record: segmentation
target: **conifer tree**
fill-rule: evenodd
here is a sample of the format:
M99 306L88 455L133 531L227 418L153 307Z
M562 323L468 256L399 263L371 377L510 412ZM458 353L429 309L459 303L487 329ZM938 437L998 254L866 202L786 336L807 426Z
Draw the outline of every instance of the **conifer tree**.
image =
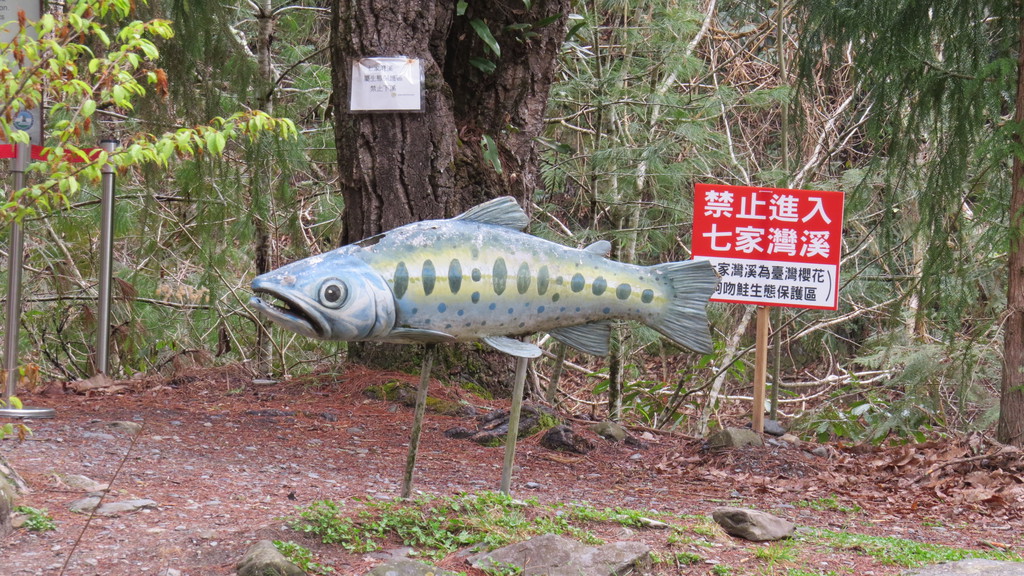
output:
M924 185L915 207L920 215L919 236L925 249L921 269L919 315L948 313L947 332L954 338L965 306L955 306L951 278L967 278L975 262L1005 252L1007 289L1001 321L1003 330L1003 362L998 439L1017 446L1024 445L1024 144L1024 5L1018 0L952 0L944 2L877 0L835 3L816 0L802 0L808 16L802 40L804 75L851 55L857 72L857 79L874 108L866 129L887 169L887 190L895 190L915 176ZM968 236L997 232L999 240L988 254L961 253ZM974 305L991 305L976 294Z

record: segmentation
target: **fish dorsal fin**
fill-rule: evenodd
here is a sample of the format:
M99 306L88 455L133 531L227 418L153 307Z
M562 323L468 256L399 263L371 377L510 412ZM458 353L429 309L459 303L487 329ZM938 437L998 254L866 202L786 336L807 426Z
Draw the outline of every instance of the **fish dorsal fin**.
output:
M584 248L585 251L599 255L603 257L608 257L611 253L612 246L610 242L606 240L600 240L591 244Z
M586 353L603 357L609 355L609 345L611 333L611 324L607 322L596 322L585 324L554 329L549 331L550 335L560 342Z
M492 347L502 352L516 357L527 358L536 358L542 355L542 350L537 346L533 344L512 338L501 336L489 336L483 338L483 341Z
M512 228L516 230L524 230L529 223L529 218L513 197L506 196L493 199L474 207L453 219Z

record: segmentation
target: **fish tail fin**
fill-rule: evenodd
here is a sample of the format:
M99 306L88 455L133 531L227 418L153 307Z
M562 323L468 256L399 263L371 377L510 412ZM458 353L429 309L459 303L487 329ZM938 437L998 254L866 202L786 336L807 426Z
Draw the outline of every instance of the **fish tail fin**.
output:
M653 319L650 326L674 342L697 352L706 354L714 351L706 311L706 306L710 297L716 289L720 278L710 262L702 260L662 263L653 267L656 275L666 278L672 287L673 295L665 311L658 317Z

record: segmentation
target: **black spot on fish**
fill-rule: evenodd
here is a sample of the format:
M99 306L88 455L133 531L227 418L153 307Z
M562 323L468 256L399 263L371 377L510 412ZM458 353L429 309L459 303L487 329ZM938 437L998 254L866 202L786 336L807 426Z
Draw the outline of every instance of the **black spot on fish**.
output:
M520 265L517 274L517 290L520 295L525 294L529 288L531 281L529 265L525 262Z
M552 302L558 302L560 298L560 294L556 293L552 295Z
M539 313L543 313L545 310L545 306L541 305L543 306L538 306L537 311Z
M480 293L478 292L474 292L471 296L471 300L474 304L479 302L480 298Z
M619 285L616 289L616 295L618 299L623 300L628 299L631 293L631 287L628 283L624 283Z
M430 295L434 288L436 280L436 273L434 265L432 261L428 259L424 263L422 269L422 282L425 295Z
M570 286L572 291L577 293L582 291L585 286L585 279L583 275L577 272L572 278Z
M650 304L653 300L654 294L651 289L645 289L642 293L641 297L641 301L646 304Z
M418 312L418 307L413 307L411 311L412 314L417 314Z
M409 283L409 273L406 265L404 261L400 261L397 266L394 275L394 288L395 297L401 299L407 291Z
M471 252L471 256L474 260L475 259L479 257L479 247L475 245L471 245L470 248Z
M482 276L480 271L479 268L474 268L471 272L471 277L474 282L478 282L480 281Z
M558 276L555 281L556 285L558 285L560 286L564 284L564 279L562 276Z
M520 322L518 326L520 328L526 327L525 326L525 322Z
M492 280L494 292L498 295L500 295L505 291L507 276L507 271L506 264L503 258L498 258L493 265L492 276Z
M494 310L496 309L496 303L491 303L488 308L493 311Z
M453 259L450 263L448 273L448 277L449 287L452 294L457 294L461 288L462 278L462 270L461 265L458 259Z
M603 294L607 287L607 281L602 277L596 277L592 285L592 291L595 296L599 296Z
M538 270L537 283L538 295L544 295L548 289L550 281L548 266L543 266Z
M438 312L442 313L446 311L447 307L445 303L440 303L437 308Z
M606 307L602 309L604 314L609 314L611 310L610 309L609 307Z
M507 311L509 315L514 313L514 308L509 307Z

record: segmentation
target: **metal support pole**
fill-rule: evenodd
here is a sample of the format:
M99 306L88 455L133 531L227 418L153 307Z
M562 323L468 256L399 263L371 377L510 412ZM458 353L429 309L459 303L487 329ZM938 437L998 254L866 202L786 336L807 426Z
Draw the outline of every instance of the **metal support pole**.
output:
M11 223L11 232L8 250L8 275L4 367L6 371L6 384L3 396L3 406L0 406L0 417L41 418L52 418L55 412L51 409L13 408L10 403L11 397L15 396L19 375L18 354L21 311L21 291L23 264L24 240L23 229L20 223L16 221ZM11 171L14 175L14 190L25 188L25 172L30 161L31 147L27 144L18 143L16 147L17 153L11 164Z
M406 500L411 498L415 466L427 399L431 371L436 348L436 344L426 344L421 369L421 379L417 390L415 411L408 452L401 493L401 498Z
M101 167L102 174L101 220L99 255L100 259L100 271L98 281L98 306L96 358L95 366L97 373L108 374L110 317L113 247L113 226L115 189L114 184L114 169L108 162ZM117 144L115 140L103 140L100 147L108 154L112 154Z
M4 397L4 406L9 407L9 399L15 395L19 375L18 364L18 355L21 308L21 289L24 242L22 224L14 220L11 225L10 239L8 249L8 272L6 314L5 353L6 387ZM14 176L14 191L24 188L25 176L30 154L30 146L23 144L16 144L16 157L12 160L10 169Z
M500 492L506 495L510 494L511 483L521 412L522 403L529 358L518 356L517 360L511 407L509 419L509 426L506 441L506 446L501 479Z
M756 335L755 368L752 414L752 430L761 435L764 431L764 412L766 392L767 365L770 324L768 306L758 306L756 320Z

